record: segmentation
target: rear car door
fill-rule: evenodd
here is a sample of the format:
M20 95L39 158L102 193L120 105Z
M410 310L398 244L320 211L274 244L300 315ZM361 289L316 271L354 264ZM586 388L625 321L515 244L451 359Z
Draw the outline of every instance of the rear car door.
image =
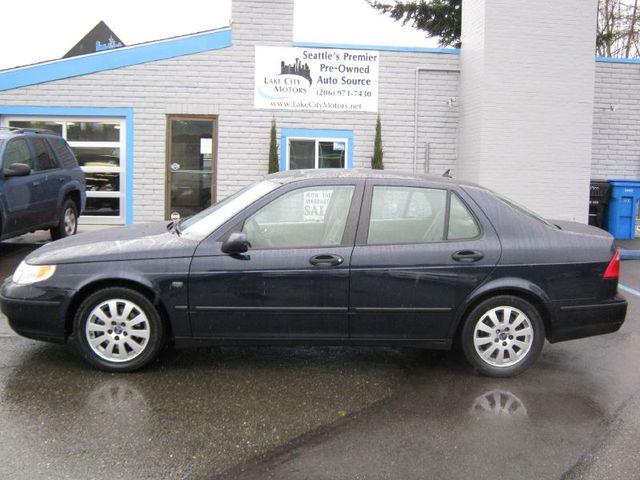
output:
M350 324L350 337L355 340L395 340L423 342L445 342L451 335L452 323L458 308L472 291L479 286L494 268L500 257L500 244L494 229L483 214L463 190L440 184L408 180L370 179L367 184L352 262L350 305L352 312Z
M38 208L37 209L40 220L40 224L55 222L58 217L58 207L59 193L65 178L65 174L46 139L41 137L33 136L31 141L35 157L34 190L37 195Z
M10 234L23 231L33 226L36 222L33 210L31 209L33 189L33 170L31 175L10 177L5 177L2 192L7 210L7 217L3 234ZM8 141L3 154L2 163L2 169L6 169L11 165L17 163L25 164L33 169L33 162L32 155L27 141L23 138L15 138Z
M202 241L192 261L189 290L193 336L250 339L346 339L348 335L349 266L354 243L356 223L364 184L354 179L340 179L328 184L313 181L297 182L282 187L247 209L220 238ZM235 230L245 232L252 246L245 255L225 255L220 250L222 240Z

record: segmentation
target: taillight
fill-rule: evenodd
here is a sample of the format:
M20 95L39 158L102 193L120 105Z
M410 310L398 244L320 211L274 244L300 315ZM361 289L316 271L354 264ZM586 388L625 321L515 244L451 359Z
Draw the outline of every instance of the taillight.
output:
M603 278L606 279L618 279L620 272L620 256L618 250L616 250L614 255L612 259L609 263L604 273Z

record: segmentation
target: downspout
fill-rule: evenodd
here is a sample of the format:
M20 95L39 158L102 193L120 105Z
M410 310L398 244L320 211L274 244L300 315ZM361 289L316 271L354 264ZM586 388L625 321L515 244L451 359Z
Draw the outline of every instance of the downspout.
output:
M414 140L413 151L413 173L415 174L417 171L418 143L418 116L419 94L419 76L420 72L447 72L460 73L460 68L444 67L416 67L415 74L414 97Z

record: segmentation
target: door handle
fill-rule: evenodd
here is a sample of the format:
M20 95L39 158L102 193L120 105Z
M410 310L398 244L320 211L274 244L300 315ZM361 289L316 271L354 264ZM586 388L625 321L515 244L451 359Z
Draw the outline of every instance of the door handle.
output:
M39 181L34 181L33 183L32 181L32 186L36 187L41 185L41 182Z
M66 177L59 177L58 179L61 183L66 181Z
M313 256L309 259L309 263L315 266L321 267L325 267L336 266L342 264L344 260L341 256L336 255L332 254L321 254Z
M483 252L472 250L460 250L462 251L455 252L452 256L453 260L460 262L465 262L469 263L481 260L484 256Z

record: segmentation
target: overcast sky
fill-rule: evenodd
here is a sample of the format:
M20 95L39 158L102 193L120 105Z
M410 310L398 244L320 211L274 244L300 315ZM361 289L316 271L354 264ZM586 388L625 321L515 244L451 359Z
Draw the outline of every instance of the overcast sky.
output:
M177 2L164 2L145 0L111 0L107 3L88 0L64 0L55 2L42 0L30 0L29 2L11 1L3 2L0 22L0 69L8 68L62 57L70 49L100 20L104 20L120 38L127 45L227 26L232 15L230 0L181 0ZM425 38L423 33L410 28L379 14L363 0L295 0L294 39L300 41L361 44L416 46L436 46L437 41Z

